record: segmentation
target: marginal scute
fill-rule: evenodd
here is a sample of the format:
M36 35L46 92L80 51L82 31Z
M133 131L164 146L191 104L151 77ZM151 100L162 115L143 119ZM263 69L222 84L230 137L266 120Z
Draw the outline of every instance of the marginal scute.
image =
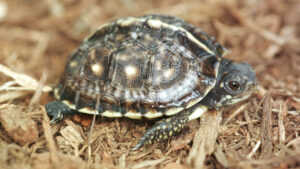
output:
M208 110L209 109L205 106L199 106L195 108L189 116L189 121L199 118L202 114Z
M129 17L129 18L117 20L119 21L116 22L122 26L126 26L127 27L133 24L133 23L138 22L137 18Z
M94 110L89 107L83 107L85 108L78 109L78 111L83 113L90 114L94 114L98 115L100 113L98 111Z
M205 33L191 25L178 18L168 16L156 15L148 15L140 17L134 17L119 19L103 25L93 34L86 39L75 52L71 54L67 63L65 73L60 82L60 87L55 89L56 98L60 100L69 107L83 113L94 114L95 112L103 116L110 117L126 117L134 119L149 118L157 118L165 115L171 116L191 107L199 103L214 86L216 81L220 59L221 46ZM100 100L99 107L95 110L97 97Z
M139 113L131 111L130 111L126 112L127 113L123 116L133 119L141 119L142 117L143 116Z
M122 117L122 114L119 112L109 111L105 111L101 113L102 116L107 117L114 118L118 117Z
M172 116L172 115L176 114L184 109L185 108L171 108L167 110L165 114L168 116Z
M113 27L113 23L108 23L101 25L95 32L86 39L87 40L83 42L86 43L88 43L99 40L99 39L103 39L105 36L106 35L110 32Z

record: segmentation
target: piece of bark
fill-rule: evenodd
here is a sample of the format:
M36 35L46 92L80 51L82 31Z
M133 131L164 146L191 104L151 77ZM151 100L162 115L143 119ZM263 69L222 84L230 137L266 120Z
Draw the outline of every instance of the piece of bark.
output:
M272 107L271 98L270 94L267 94L266 98L263 105L262 114L261 134L262 145L261 146L261 159L265 159L269 158L272 154Z
M200 127L197 132L196 130L195 136L193 141L193 145L187 158L186 163L191 166L195 168L203 168L206 155L210 155L214 152L215 148L216 141L218 134L221 119L222 119L220 111L206 111L201 117L201 122Z

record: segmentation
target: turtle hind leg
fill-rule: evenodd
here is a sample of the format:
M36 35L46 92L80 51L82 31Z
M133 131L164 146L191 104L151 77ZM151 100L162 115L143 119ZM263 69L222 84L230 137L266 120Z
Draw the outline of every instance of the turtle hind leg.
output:
M50 102L45 106L47 113L50 118L52 123L58 122L59 121L63 119L64 114L69 114L73 112L73 110L71 109L66 105L60 101L54 101Z
M147 130L137 144L132 150L136 150L140 148L145 145L150 145L156 142L157 142L169 139L169 138L178 133L181 132L188 123L190 114L189 111L184 111L178 114L162 120L157 122L154 126Z

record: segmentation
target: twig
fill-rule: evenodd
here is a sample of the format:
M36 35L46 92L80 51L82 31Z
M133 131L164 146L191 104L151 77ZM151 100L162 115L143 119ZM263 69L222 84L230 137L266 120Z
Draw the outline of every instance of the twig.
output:
M37 89L39 84L37 80L25 74L19 73L17 73L13 71L7 67L1 64L0 65L0 72L14 79L17 84L21 86L27 88L25 89L30 89L34 91ZM49 86L44 86L42 91L44 92L48 92L52 91L52 88Z
M45 71L43 71L42 75L36 90L30 102L29 107L29 112L31 112L36 104L38 103L40 96L41 98L42 90L43 88L47 78L47 72Z
M9 91L11 92L4 93L0 95L0 103L2 103L10 100L14 100L14 99L22 97L28 94L28 92L24 91Z
M234 113L231 114L229 118L225 121L224 126L226 126L228 122L234 118L236 116L247 108L248 103L245 104L241 106L236 110L235 109Z
M299 148L300 142L300 137L296 138L287 143L286 147L288 147L292 145L298 146Z
M253 136L254 136L253 126L254 128L253 123L251 117L250 117L247 109L245 112L244 110L244 116L246 120L248 129L252 137Z
M251 159L255 152L257 151L261 144L261 142L259 139L256 144L251 151L247 156L246 158Z
M278 130L279 134L279 141L280 145L283 145L285 141L285 128L283 122L283 120L286 114L287 114L287 110L286 103L282 104L284 105L280 105L280 112L278 114L278 124L279 132Z
M91 160L91 152L92 136L93 130L96 118L96 113L98 112L100 104L100 95L98 95L97 98L97 100L95 108L92 122L90 130L88 134L88 152L87 150L88 154L88 160Z
M50 122L49 118L44 107L42 109L43 115L43 119L42 123L44 131L45 137L49 147L50 154L51 160L54 163L52 164L57 164L58 160L59 162L57 154L57 149L55 145L55 140L54 142L53 136L51 131Z

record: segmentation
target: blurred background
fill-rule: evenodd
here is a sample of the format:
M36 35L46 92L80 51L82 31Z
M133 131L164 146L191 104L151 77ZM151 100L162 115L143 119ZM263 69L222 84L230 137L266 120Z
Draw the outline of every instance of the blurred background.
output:
M204 165L209 168L238 167L269 167L286 168L299 166L300 162L297 158L300 154L299 145L300 123L300 47L300 0L225 0L150 0L146 1L134 0L0 0L0 64L17 73L23 73L37 80L42 77L42 72L48 72L45 84L50 85L57 83L62 72L68 55L90 34L102 24L121 17L134 16L149 14L165 14L179 17L203 30L215 38L231 52L227 57L239 62L247 62L254 66L261 89L251 101L250 105L239 114L234 116L238 121L222 123L223 127L217 140L225 145L221 149L225 154L227 164L221 163L219 159L212 155L207 156L208 162ZM128 140L123 140L121 147L113 147L122 150L118 152L108 145L106 150L99 154L96 144L93 150L93 157L89 162L88 168L106 167L111 168L145 167L160 168L183 168L189 166L186 162L193 137L188 135L182 147L168 151L168 144L165 150L156 149L130 157L127 151L132 143L147 128L147 124L135 124L131 125L132 121L116 121L112 120L109 124L97 123L100 127L94 130L99 133L103 129L112 129L111 136L116 140L121 139L114 135L116 126L126 126L128 131L133 126L139 132L136 136L133 131L129 131ZM42 152L48 152L43 131L41 126L42 116L41 110L33 109L37 111L33 118L38 127L39 134L38 141L22 147L17 144L11 147L15 140L6 138L9 131L1 130L0 161L4 168L15 166L35 167L33 159ZM27 109L32 99L34 91L27 93L28 89L12 88L19 83L8 84L13 81L10 75L4 74L4 68L0 66L0 104L4 105L10 103ZM267 104L271 110L269 129L269 142L272 146L268 157L269 161L254 161L266 159L262 157L263 149L257 143L263 141L262 126L261 122L264 118L262 107ZM38 99L38 105L43 105L54 98L50 95L44 92ZM80 160L84 161L88 159L83 150L76 155ZM68 150L57 149L66 154L74 155L75 151L72 147ZM145 160L156 160L165 159L155 163L140 163ZM10 154L9 151L23 152L22 156ZM224 115L223 119L227 119L235 112L230 110L229 115ZM291 148L291 141L297 142L297 146ZM54 126L53 133L59 132L58 126ZM112 141L103 136L102 142ZM190 128L196 128L197 124L191 123ZM55 138L56 144L60 145L59 139ZM83 137L87 135L83 128ZM245 158L254 151L250 158ZM87 144L85 141L79 148ZM13 87L8 91L7 86ZM289 157L289 161L282 157ZM257 144L259 149L254 149ZM28 160L20 160L21 157ZM6 152L1 153L4 148Z

